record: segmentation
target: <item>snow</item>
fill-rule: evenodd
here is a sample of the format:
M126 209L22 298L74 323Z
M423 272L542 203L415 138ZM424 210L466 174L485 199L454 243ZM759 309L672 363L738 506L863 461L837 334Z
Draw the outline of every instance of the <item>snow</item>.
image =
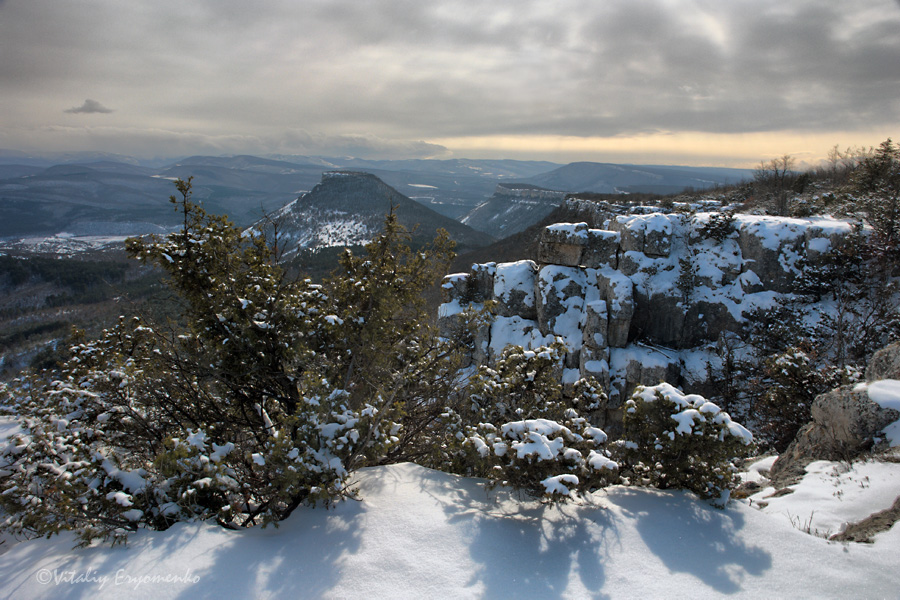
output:
M878 404L883 408L889 408L895 410L900 411L900 380L887 379L873 382L867 385L866 390L869 398Z
M453 299L452 301L439 305L438 316L440 318L444 318L459 314L465 311L466 309L472 307L469 303L464 306L460 303L459 299Z
M125 547L97 546L73 551L74 537L69 534L17 544L0 558L0 597L117 599L122 598L428 598L815 598L832 597L895 598L900 585L896 559L900 546L900 531L879 534L874 545L834 543L799 531L773 502L763 511L739 501L717 510L688 493L613 486L588 498L556 506L523 499L503 489L488 492L479 481L440 473L409 464L364 469L358 476L361 501L345 501L332 510L300 508L278 528L230 531L208 523L180 523L163 532L138 531ZM796 501L807 483L805 479L794 494L776 500L798 502L790 510L805 519L812 506ZM857 484L843 474L840 480L850 488ZM875 471L870 473L871 489L878 484Z
M828 252L831 248L832 244L830 239L826 238L813 238L808 241L807 246L808 250L814 252L823 254Z
M741 230L759 239L762 246L767 249L777 251L785 244L797 240L803 236L805 231L811 224L811 219L798 219L794 218L738 214L736 218L736 226Z
M550 233L564 238L584 240L588 237L588 232L587 223L583 222L578 223L558 223L547 226L544 230Z
M629 229L634 231L653 232L657 232L665 234L671 234L672 230L671 216L661 213L655 212L648 215L625 215L617 216L617 221L623 224Z
M527 350L551 344L555 339L551 336L542 336L537 321L525 319L517 316L509 317L501 317L497 316L491 325L490 338L490 350L493 356L499 356L507 345L518 345Z
M537 273L537 266L533 261L527 260L497 264L494 276L494 296L500 303L509 303L513 292L518 292L522 299L521 302L526 306L533 307L535 302L534 293L535 278Z
M868 384L861 384L855 387L866 389L869 398L883 408L887 408L900 411L900 380L887 379L873 382ZM883 429L886 438L891 447L900 446L900 418Z
M751 505L763 506L762 511L795 526L825 537L841 532L847 523L857 522L872 514L889 508L900 494L900 470L897 463L874 461L848 463L844 462L816 461L806 467L806 472L800 484L793 486L794 492L775 498L769 496L776 490L768 487L750 497ZM884 534L878 534L876 538L876 543ZM900 537L895 537L896 542L900 542Z

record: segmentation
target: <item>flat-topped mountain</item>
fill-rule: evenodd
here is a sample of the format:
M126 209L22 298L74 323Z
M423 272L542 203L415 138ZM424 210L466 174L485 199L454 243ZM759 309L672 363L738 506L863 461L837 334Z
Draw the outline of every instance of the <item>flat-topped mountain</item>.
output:
M461 251L465 251L486 245L493 241L492 237L442 215L410 199L371 174L357 171L330 171L323 174L321 182L310 191L273 214L273 219L278 225L279 242L288 252L300 249L314 249L341 246L361 245L369 242L380 232L386 215L393 209L400 223L413 231L413 244L430 242L439 228L446 229Z

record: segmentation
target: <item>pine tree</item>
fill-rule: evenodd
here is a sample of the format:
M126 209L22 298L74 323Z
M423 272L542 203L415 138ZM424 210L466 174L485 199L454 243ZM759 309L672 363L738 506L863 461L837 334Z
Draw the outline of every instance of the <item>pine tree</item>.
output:
M347 477L357 468L403 456L421 430L439 415L433 398L442 396L458 366L453 350L437 338L417 300L424 287L434 282L452 257L452 245L442 232L433 247L414 252L405 245L407 235L390 214L384 233L367 247L368 256L345 255L341 273L321 285L288 277L278 262L277 252L262 234L242 232L224 218L210 215L191 201L191 180L175 182L180 196L170 199L184 219L180 230L168 236L129 240L131 255L162 268L181 305L180 319L163 324L124 317L98 339L74 344L71 358L55 377L32 376L5 390L24 430L0 451L0 502L8 516L6 528L27 535L43 535L75 528L85 543L97 538L117 540L140 525L162 529L182 519L214 519L228 528L279 522L301 504L330 503L348 494Z
M872 229L871 245L886 267L885 276L892 274L900 264L900 148L889 138L880 144L872 156L867 157L860 162L852 176L852 186L855 193L859 194L865 221Z

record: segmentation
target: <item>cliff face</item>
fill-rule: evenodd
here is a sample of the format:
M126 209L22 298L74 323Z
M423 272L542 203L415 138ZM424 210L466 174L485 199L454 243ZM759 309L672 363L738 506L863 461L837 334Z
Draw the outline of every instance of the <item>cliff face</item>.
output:
M444 283L444 303L440 309L441 325L448 331L458 325L463 309L490 300L497 302L494 318L479 333L480 343L472 350L475 362L491 361L509 343L531 348L561 338L568 348L564 377L569 382L590 374L608 387L607 427L619 422L621 405L637 384L654 385L662 381L690 388L700 385L708 378L708 368L721 362L715 346L729 331L738 336L751 312L771 307L791 292L795 279L852 229L849 223L828 218L802 219L742 215L713 234L718 217L710 213L690 215L658 213L609 217L603 229L590 228L587 223L560 223L544 229L537 261L475 264L469 272L448 276Z
M565 200L565 192L552 191L525 184L499 184L489 200L474 209L462 219L463 223L498 238L505 237L524 230L549 214Z

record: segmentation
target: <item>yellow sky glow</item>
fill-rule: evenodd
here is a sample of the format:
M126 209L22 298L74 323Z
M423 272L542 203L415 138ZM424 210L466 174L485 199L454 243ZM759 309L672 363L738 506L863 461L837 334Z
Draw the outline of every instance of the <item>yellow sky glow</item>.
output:
M824 160L829 150L837 144L842 150L848 147L875 146L897 132L883 131L839 131L823 133L795 132L777 132L726 134L716 134L693 132L657 133L625 137L530 136L524 135L440 138L427 141L445 146L457 157L483 158L490 157L525 158L558 162L587 161L642 164L679 164L697 166L716 166L740 168L755 168L761 161L785 154L795 157L798 165L815 165Z

